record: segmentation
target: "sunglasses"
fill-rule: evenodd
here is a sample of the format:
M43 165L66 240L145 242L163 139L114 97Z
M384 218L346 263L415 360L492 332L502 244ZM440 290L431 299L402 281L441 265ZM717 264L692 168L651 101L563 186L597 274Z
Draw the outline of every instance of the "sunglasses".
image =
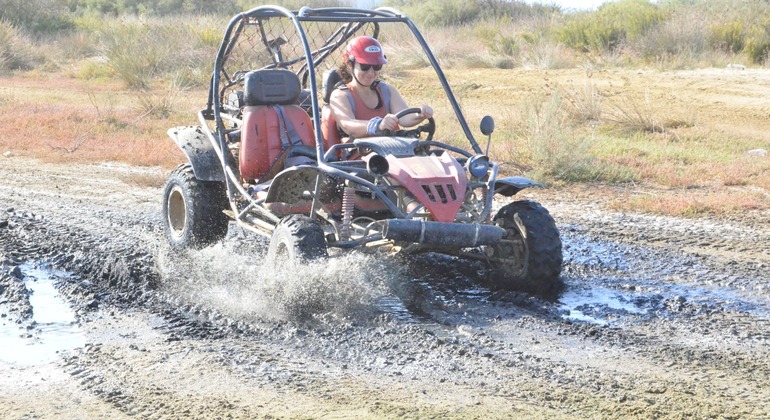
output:
M365 72L371 69L372 69L375 71L379 71L382 69L382 65L376 65L360 64L359 62L360 70Z

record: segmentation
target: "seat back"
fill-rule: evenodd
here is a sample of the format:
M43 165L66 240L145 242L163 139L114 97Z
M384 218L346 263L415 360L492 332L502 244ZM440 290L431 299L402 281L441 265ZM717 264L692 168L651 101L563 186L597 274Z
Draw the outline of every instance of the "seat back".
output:
M321 111L321 129L324 139L324 146L327 151L332 146L340 143L341 141L339 130L329 105L330 99L332 93L342 81L340 75L334 68L326 71L323 76L323 96L324 104Z
M267 173L280 156L283 150L290 145L286 140L291 141L288 131L288 125L292 127L302 144L315 147L314 133L311 120L303 108L295 104L300 96L301 89L298 77L292 71L280 69L270 69L250 72L244 78L244 99L243 120L241 131L241 145L239 153L239 169L243 178L249 180L257 180ZM282 122L275 107L282 107L285 118Z

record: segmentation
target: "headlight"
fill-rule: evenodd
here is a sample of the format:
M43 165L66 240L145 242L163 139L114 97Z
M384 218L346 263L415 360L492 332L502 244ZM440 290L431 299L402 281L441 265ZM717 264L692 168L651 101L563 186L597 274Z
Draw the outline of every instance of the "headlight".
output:
M466 163L466 167L468 171L473 177L478 178L482 178L486 176L488 172L489 168L489 158L485 155L475 155L468 159Z

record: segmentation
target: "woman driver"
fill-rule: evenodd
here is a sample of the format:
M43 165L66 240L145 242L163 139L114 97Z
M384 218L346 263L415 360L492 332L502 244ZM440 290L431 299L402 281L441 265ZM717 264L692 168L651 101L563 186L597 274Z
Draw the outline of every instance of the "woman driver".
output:
M421 105L421 113L406 115L398 119L395 114L409 107L395 88L377 79L379 72L387 61L380 43L370 36L361 36L353 39L348 43L346 50L347 59L337 70L344 84L332 92L330 100L331 110L339 129L350 137L357 138L381 134L385 130L396 131L402 126L411 127L432 116L433 110L427 105Z

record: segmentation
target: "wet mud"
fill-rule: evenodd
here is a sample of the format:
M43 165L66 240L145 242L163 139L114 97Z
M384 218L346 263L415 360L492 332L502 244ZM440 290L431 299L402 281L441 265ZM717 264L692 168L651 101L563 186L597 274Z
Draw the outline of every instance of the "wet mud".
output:
M613 212L579 194L547 190L526 192L527 198L543 203L557 220L564 245L564 292L553 299L486 288L484 264L433 254L408 257L351 253L338 256L331 263L288 269L263 265L267 242L232 227L225 242L197 251L174 253L165 246L158 223L160 189L134 185L132 173L163 178L163 171L110 165L57 166L9 158L0 169L0 337L21 353L36 346L50 350L25 359L0 351L0 414L4 417L264 417L559 418L678 417L763 418L770 415L770 257L767 252L770 214L754 213L741 218L687 219ZM66 309L49 309L60 302Z

